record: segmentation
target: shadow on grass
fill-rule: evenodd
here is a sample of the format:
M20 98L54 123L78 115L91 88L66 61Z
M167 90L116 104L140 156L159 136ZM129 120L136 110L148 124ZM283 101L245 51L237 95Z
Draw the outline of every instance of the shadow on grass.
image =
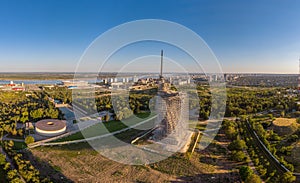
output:
M117 134L106 137L104 137L99 139L93 140L94 143L92 144L99 144L99 146L105 146L106 148L110 148L119 147L124 145L126 144L112 144L111 141L115 138L116 138L128 144L130 144L132 140L141 135L145 133L147 131L142 130L132 129L127 130L127 131ZM53 146L52 148L58 149L73 150L94 149L90 146L88 142L80 142L78 143L71 144L67 144L60 146ZM94 148L97 148L95 145Z
M52 182L67 183L71 183L75 182L71 180L66 177L61 171L61 167L56 167L51 165L47 162L35 157L34 156L30 151L23 151L23 153L22 153L25 159L30 160L30 161L35 168L39 170L41 176L47 178L49 178Z

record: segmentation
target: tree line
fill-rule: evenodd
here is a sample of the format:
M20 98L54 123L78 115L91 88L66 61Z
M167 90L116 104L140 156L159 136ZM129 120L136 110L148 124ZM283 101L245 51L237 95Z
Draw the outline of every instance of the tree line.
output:
M5 96L6 100L0 101L0 133L1 137L4 133L9 133L9 134L22 136L24 133L23 129L17 129L17 123L24 123L29 121L33 122L37 121L41 119L50 118L59 119L63 118L63 114L54 106L52 102L49 101L47 96L42 92L23 93L25 92L18 93L14 92L10 92L4 91L6 92L0 92L0 96Z
M5 171L6 175L5 179L9 182L14 183L22 183L22 181L19 175L27 182L30 183L51 183L51 180L47 178L41 176L39 171L30 163L30 161L24 159L22 154L17 152L12 149L14 145L14 141L2 141L2 144L3 148L8 155L13 158L12 159L13 163L16 168L17 169L12 169L12 167L10 163L5 161L5 156L3 155L0 156L0 166L2 166L4 171Z

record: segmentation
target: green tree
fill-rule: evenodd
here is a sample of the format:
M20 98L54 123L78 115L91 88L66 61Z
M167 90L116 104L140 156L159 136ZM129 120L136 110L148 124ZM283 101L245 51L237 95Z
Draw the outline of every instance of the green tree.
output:
M21 136L23 135L23 129L18 129L17 132L18 135Z
M231 150L242 150L247 148L247 146L244 140L241 140L237 139L239 140L234 140L233 142L229 144L228 148Z
M281 177L281 182L284 183L290 183L295 181L296 179L296 177L291 173L293 172L288 172L284 173Z
M19 178L17 177L11 180L10 179L10 183L23 183L23 181Z
M243 166L239 168L239 173L241 177L242 180L244 181L253 174L253 170L248 166Z
M22 113L22 117L20 119L21 122L24 123L28 121L29 120L28 115L29 115L27 111L26 111Z
M246 156L244 152L242 151L233 151L232 154L232 158L233 160L241 162L245 160L246 158Z
M247 178L245 181L245 183L261 183L262 182L259 176L255 174L253 174L248 177Z
M7 143L8 147L12 148L14 145L14 141L10 140L9 139L8 145Z
M58 110L51 108L47 110L46 111L46 115L47 117L55 119L58 118L59 114Z
M227 129L226 127L225 132L228 137L232 139L236 138L237 133L235 129L235 127L231 126L227 127Z
M8 171L7 176L8 179L10 180L14 179L17 175L17 170L13 169L15 170L12 170Z
M30 114L31 118L36 119L41 119L43 116L44 112L43 108L39 108L39 109L31 111Z
M25 139L25 143L28 145L29 144L34 143L35 140L34 137L31 136L27 136Z
M2 154L0 154L0 164L1 166L6 164L6 156Z

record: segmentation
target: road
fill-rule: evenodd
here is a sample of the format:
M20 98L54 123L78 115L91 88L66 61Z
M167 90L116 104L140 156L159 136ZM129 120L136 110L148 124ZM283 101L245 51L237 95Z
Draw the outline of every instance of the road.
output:
M262 152L264 157L269 160L270 164L275 168L276 168L277 172L278 173L282 174L288 172L290 172L290 170L288 169L276 159L273 155L264 144L260 139L256 133L251 127L251 126L248 121L248 119L247 118L246 125L247 129L246 129L248 132L252 137L254 141L257 146L261 151ZM294 176L296 176L297 180L300 180L300 173L293 173Z

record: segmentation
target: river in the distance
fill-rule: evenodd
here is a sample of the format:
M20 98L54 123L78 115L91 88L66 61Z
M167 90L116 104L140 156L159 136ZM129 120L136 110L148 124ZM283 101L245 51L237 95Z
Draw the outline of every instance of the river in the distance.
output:
M13 80L12 79L13 83L18 84L24 83L25 84L50 84L48 85L62 84L62 81L60 80ZM0 80L0 84L10 84L10 80Z

